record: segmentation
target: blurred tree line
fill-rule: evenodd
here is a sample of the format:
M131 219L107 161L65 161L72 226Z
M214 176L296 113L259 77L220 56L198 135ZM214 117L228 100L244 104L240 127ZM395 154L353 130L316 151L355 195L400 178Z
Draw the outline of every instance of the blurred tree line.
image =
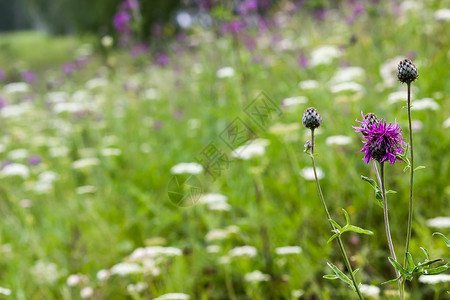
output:
M100 35L110 34L113 30L112 19L117 10L119 5L124 0L58 0L54 1L44 0L0 0L0 30L9 30L29 28L33 28L42 29L53 34L82 33L88 32ZM143 18L141 32L146 36L150 36L153 24L164 24L170 19L174 11L176 11L181 5L181 0L139 0L141 12Z

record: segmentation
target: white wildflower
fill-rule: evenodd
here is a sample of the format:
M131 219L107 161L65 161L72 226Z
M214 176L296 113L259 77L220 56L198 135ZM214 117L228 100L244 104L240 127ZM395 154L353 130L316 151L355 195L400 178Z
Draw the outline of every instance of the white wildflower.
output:
M352 141L352 139L350 137L342 135L337 135L335 136L329 136L326 140L326 144L329 145L346 145L351 143Z
M20 103L22 104L13 105L9 105L5 107L3 107L0 111L0 115L5 118L10 118L19 117L31 110L31 105L28 103Z
M372 285L361 284L360 287L360 292L369 297L377 297L380 293L380 288L376 286Z
M319 82L315 80L307 80L299 82L299 87L304 90L311 89L315 89L319 87Z
M190 28L192 25L192 19L191 15L188 12L184 11L180 11L176 16L176 20L179 26L184 29Z
M81 112L87 109L87 107L85 104L76 102L60 102L62 103L57 103L53 106L53 110L56 114L65 113L65 112L70 113L74 113Z
M108 157L109 156L120 156L122 152L121 149L117 148L105 148L101 149L101 155L104 156Z
M419 276L419 282L421 282L425 284L435 284L439 283L450 282L450 274L439 274L435 275L423 275Z
M114 40L111 36L107 35L106 35L101 38L101 43L103 47L108 48L112 46L114 41Z
M8 153L8 157L12 160L18 160L23 159L28 157L29 156L28 152L29 153L27 149L17 149L13 150Z
M231 206L228 203L224 202L218 202L216 203L212 203L208 204L208 209L212 211L229 211L231 210Z
M423 127L423 122L419 120L413 120L412 123L412 128L414 132L420 131Z
M144 93L144 98L148 100L154 100L158 98L158 95L156 89L152 88L147 89Z
M386 61L385 63L380 66L380 70L379 71L381 76L383 80L383 84L381 84L385 87L394 87L397 81L396 72L398 64L403 58L404 57L396 57Z
M295 123L286 124L282 123L277 123L272 126L269 128L269 132L274 134L277 135L285 135L291 133L298 132L299 128L300 130L300 126L299 122L295 122Z
M22 164L15 163L11 163L13 164L6 165L0 172L1 177L9 177L18 176L24 178L22 179L26 179L29 177L30 173L28 167Z
M353 81L364 77L365 73L364 69L360 67L346 67L348 68L343 68L338 70L337 72L332 78L329 83L334 84L346 82Z
M27 208L32 206L32 201L28 199L24 199L20 201L20 206L24 208Z
M98 165L100 162L101 161L97 158L82 158L72 163L72 167L75 169L83 169Z
M322 64L328 65L329 63L330 65L333 60L333 59L337 58L341 56L341 52L337 47L333 46L323 46L313 50L311 54L311 66L316 66Z
M304 291L300 289L296 289L298 290L292 290L291 295L293 299L298 299L302 296L304 295Z
M49 149L49 153L51 157L66 157L68 155L69 151L69 149L68 148L64 146L59 146L61 147L53 147Z
M6 145L2 144L0 144L0 153L1 153L5 152L6 148Z
M393 92L388 95L388 102L389 104L393 104L399 102L408 100L407 99L407 95L405 91L395 91L397 92ZM411 91L411 98L413 98L413 95Z
M206 238L207 241L218 240L222 240L227 238L232 234L238 233L240 231L239 227L232 225L233 226L229 226L224 229L215 229L211 230L207 233Z
M246 256L253 257L257 255L257 250L255 247L246 245L246 246L235 247L229 251L229 256L231 257L235 257Z
M6 295L7 295L7 296L12 294L10 293L12 293L10 289L2 287L0 287L0 294Z
M248 160L254 157L264 155L265 151L265 147L269 144L269 141L265 139L256 139L248 141L246 145L244 145L232 151L232 156L238 158L245 160Z
M206 249L207 253L218 253L220 250L220 246L216 245L208 245Z
M232 259L228 256L220 256L218 260L219 264L230 264L231 260Z
M12 83L6 84L3 89L6 94L25 93L29 91L29 84L28 84L24 82L14 82Z
M111 274L115 274L120 276L124 276L130 274L137 273L141 273L142 271L142 267L135 263L120 263L115 265L110 269Z
M135 284L131 284L127 285L127 291L130 293L139 293L143 291L148 288L148 287L147 283L143 282L139 282Z
M67 285L72 287L77 285L86 280L86 279L83 275L79 274L72 274L67 278L66 283Z
M287 246L283 247L279 247L275 249L276 254L281 255L296 254L300 254L302 251L301 247L297 246Z
M255 270L255 271L245 274L244 279L248 282L256 282L269 281L271 277L269 274L265 274L258 270Z
M435 217L437 218L430 219L426 221L427 226L437 228L449 228L450 226L450 217Z
M86 87L89 89L94 89L106 86L108 82L107 81L106 79L102 78L94 78L86 82Z
M364 93L365 91L364 87L358 83L354 82L342 82L344 83L339 83L334 85L330 87L331 92L333 93L337 93L345 91L349 91L361 93Z
M96 192L97 190L98 189L94 186L90 185L87 185L83 186L77 187L76 192L78 195L88 194L92 194Z
M216 193L211 193L200 196L198 203L201 204L208 204L221 202L225 202L229 199L224 195Z
M135 249L131 255L130 256L130 260L133 261L138 261L142 260L146 258L154 258L162 256L170 257L173 256L181 256L182 254L182 250L174 247L151 246L150 246L148 247Z
M437 10L434 14L434 16L435 20L440 21L449 21L450 19L450 9L445 8L447 9L443 9Z
M160 296L156 298L153 299L156 300L189 300L190 298L190 296L186 294L182 293L169 293Z
M423 110L428 109L433 110L435 111L439 109L439 105L434 99L430 98L426 98L418 100L412 102L411 110Z
M304 96L298 96L294 97L289 97L282 100L281 104L283 108L286 108L295 106L306 103L309 100Z
M450 117L448 118L444 121L443 126L445 128L450 128Z
M81 289L80 294L81 298L83 299L87 299L92 297L94 293L94 292L93 288L88 286L89 287L85 287Z
M45 98L46 102L53 104L56 103L63 102L67 101L67 100L69 97L68 93L60 91L56 91L54 92L50 92L46 94Z
M104 281L108 280L111 274L110 275L110 271L102 269L97 272L96 277L99 281Z
M300 174L304 179L309 180L315 180L314 169L311 167L304 167L300 172ZM321 168L317 167L316 166L317 176L319 180L323 178L324 177L324 173Z
M231 77L235 75L235 72L233 68L231 67L225 67L220 69L216 72L216 76L219 78L224 78Z
M54 263L43 261L37 261L36 264L31 267L31 273L36 281L39 283L51 284L55 282L60 276L58 269L56 264Z
M173 174L198 174L202 173L203 169L202 165L197 163L179 163L171 168L170 172Z

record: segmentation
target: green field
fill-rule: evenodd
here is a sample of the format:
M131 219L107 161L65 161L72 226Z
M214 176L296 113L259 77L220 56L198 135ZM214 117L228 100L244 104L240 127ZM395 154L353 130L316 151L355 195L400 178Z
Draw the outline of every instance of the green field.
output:
M292 14L283 6L274 16L281 25L264 32L249 31L256 44L251 50L244 44L245 36L217 36L213 30L193 27L183 42L170 41L165 48L171 62L161 67L153 57L131 57L126 50L111 49L103 56L94 38L61 38L32 33L0 35L0 66L7 75L0 83L0 97L6 103L0 110L0 258L0 287L10 289L9 299L153 299L167 293L184 293L195 299L356 299L356 295L341 281L323 279L324 274L331 274L327 261L344 270L342 259L335 243L326 243L331 233L313 181L307 178L311 160L302 150L310 132L302 127L301 118L306 108L314 105L324 119L316 134L316 161L324 176L320 182L333 219L344 224L343 207L349 212L352 224L374 231L373 237L349 233L342 236L359 282L381 288L379 299L394 299L397 286L380 284L396 276L390 264L382 211L370 186L360 176L376 177L372 165L363 163L361 138L353 131L362 112L373 112L391 122L398 121L407 139L406 87L395 79L397 64L403 57L412 56L420 77L412 84L415 164L427 166L415 174L415 206L411 252L416 260L425 260L421 247L426 247L433 256L450 260L449 247L432 233L438 231L450 237L450 225L429 226L428 219L450 216L450 49L450 21L435 19L435 11L449 7L446 1L408 1L398 16L389 10L389 4L369 5L366 13L349 26L337 11L330 11L326 21L319 22L303 12ZM404 164L386 165L386 185L397 193L388 195L392 235L399 260L403 261L408 210L409 172L403 172ZM206 153L220 155L220 169L204 170L188 179L194 190L181 189L173 180L185 180L190 176L173 174L176 164L198 162ZM427 285L415 279L406 285L410 299L450 299L450 281ZM69 76L61 72L61 64L88 53L89 63ZM232 150L255 138L259 139L242 151L254 151L251 159L234 158ZM21 80L20 72L30 69L36 71L36 82L24 86L10 85ZM269 116L251 114L261 102L271 108ZM234 127L247 131L238 139L230 133ZM307 60L306 66L299 66L300 55Z

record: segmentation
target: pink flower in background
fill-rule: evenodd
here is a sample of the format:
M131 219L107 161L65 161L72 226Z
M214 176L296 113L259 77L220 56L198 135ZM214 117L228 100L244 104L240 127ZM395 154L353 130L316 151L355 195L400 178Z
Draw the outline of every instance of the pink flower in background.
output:
M29 83L34 83L36 81L36 77L35 73L29 70L22 72L22 77L24 80L25 81Z
M38 155L33 155L29 157L28 161L29 165L33 166L36 165L40 164L41 162L42 161L40 156Z
M170 61L168 56L164 53L162 53L157 56L156 63L161 66L165 66L165 65L169 64Z
M0 109L4 108L8 104L6 100L0 96Z
M141 56L139 55L145 54L149 52L149 47L148 45L144 43L145 44L140 44L135 46L131 48L130 52L130 56L135 58L136 57Z
M62 69L62 70L65 74L69 75L73 74L76 69L76 64L72 62L70 62L63 64Z
M300 67L304 68L308 67L308 61L307 57L303 54L301 54L298 59L298 63Z
M125 1L121 3L120 7L124 10L138 10L140 7L140 5L138 1L136 0L125 0Z
M124 11L119 11L114 15L113 22L114 28L120 33L131 33L131 28L129 23L131 19L131 15L128 12Z
M223 25L222 28L222 32L223 34L234 33L232 34L238 33L244 29L245 27L244 23L242 21L236 20L234 21L228 22Z

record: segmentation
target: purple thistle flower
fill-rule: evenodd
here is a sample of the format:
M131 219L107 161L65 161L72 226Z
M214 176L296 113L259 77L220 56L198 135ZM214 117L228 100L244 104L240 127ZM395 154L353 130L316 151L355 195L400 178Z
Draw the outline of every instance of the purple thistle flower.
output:
M140 7L140 5L138 1L136 0L125 0L125 1L121 3L120 7L124 10L138 10Z
M245 25L244 23L238 20L236 20L224 24L222 27L222 33L225 34L231 33L236 34L240 32L244 29Z
M113 22L114 28L120 33L128 33L132 32L130 27L129 22L131 19L131 17L129 13L125 11L119 11L114 15Z
M42 161L40 156L38 155L33 155L29 157L28 161L29 165L33 166L36 165L40 164L41 162Z
M70 75L73 74L76 69L76 64L72 62L70 62L63 64L62 69L62 70L66 75Z
M359 127L353 127L357 133L360 133L363 139L364 147L358 152L365 152L364 158L363 160L368 164L372 158L380 163L388 160L393 165L397 160L401 162L401 160L396 157L399 154L404 152L402 146L406 146L401 133L402 129L396 122L387 124L385 120L382 120L378 122L374 122L369 118L365 118L362 112L363 122L355 120L362 125Z
M169 64L170 60L168 56L164 53L161 53L157 56L156 63L161 66L165 66L165 65Z
M36 79L36 74L33 72L29 70L22 72L22 76L25 81L29 83L34 83Z

